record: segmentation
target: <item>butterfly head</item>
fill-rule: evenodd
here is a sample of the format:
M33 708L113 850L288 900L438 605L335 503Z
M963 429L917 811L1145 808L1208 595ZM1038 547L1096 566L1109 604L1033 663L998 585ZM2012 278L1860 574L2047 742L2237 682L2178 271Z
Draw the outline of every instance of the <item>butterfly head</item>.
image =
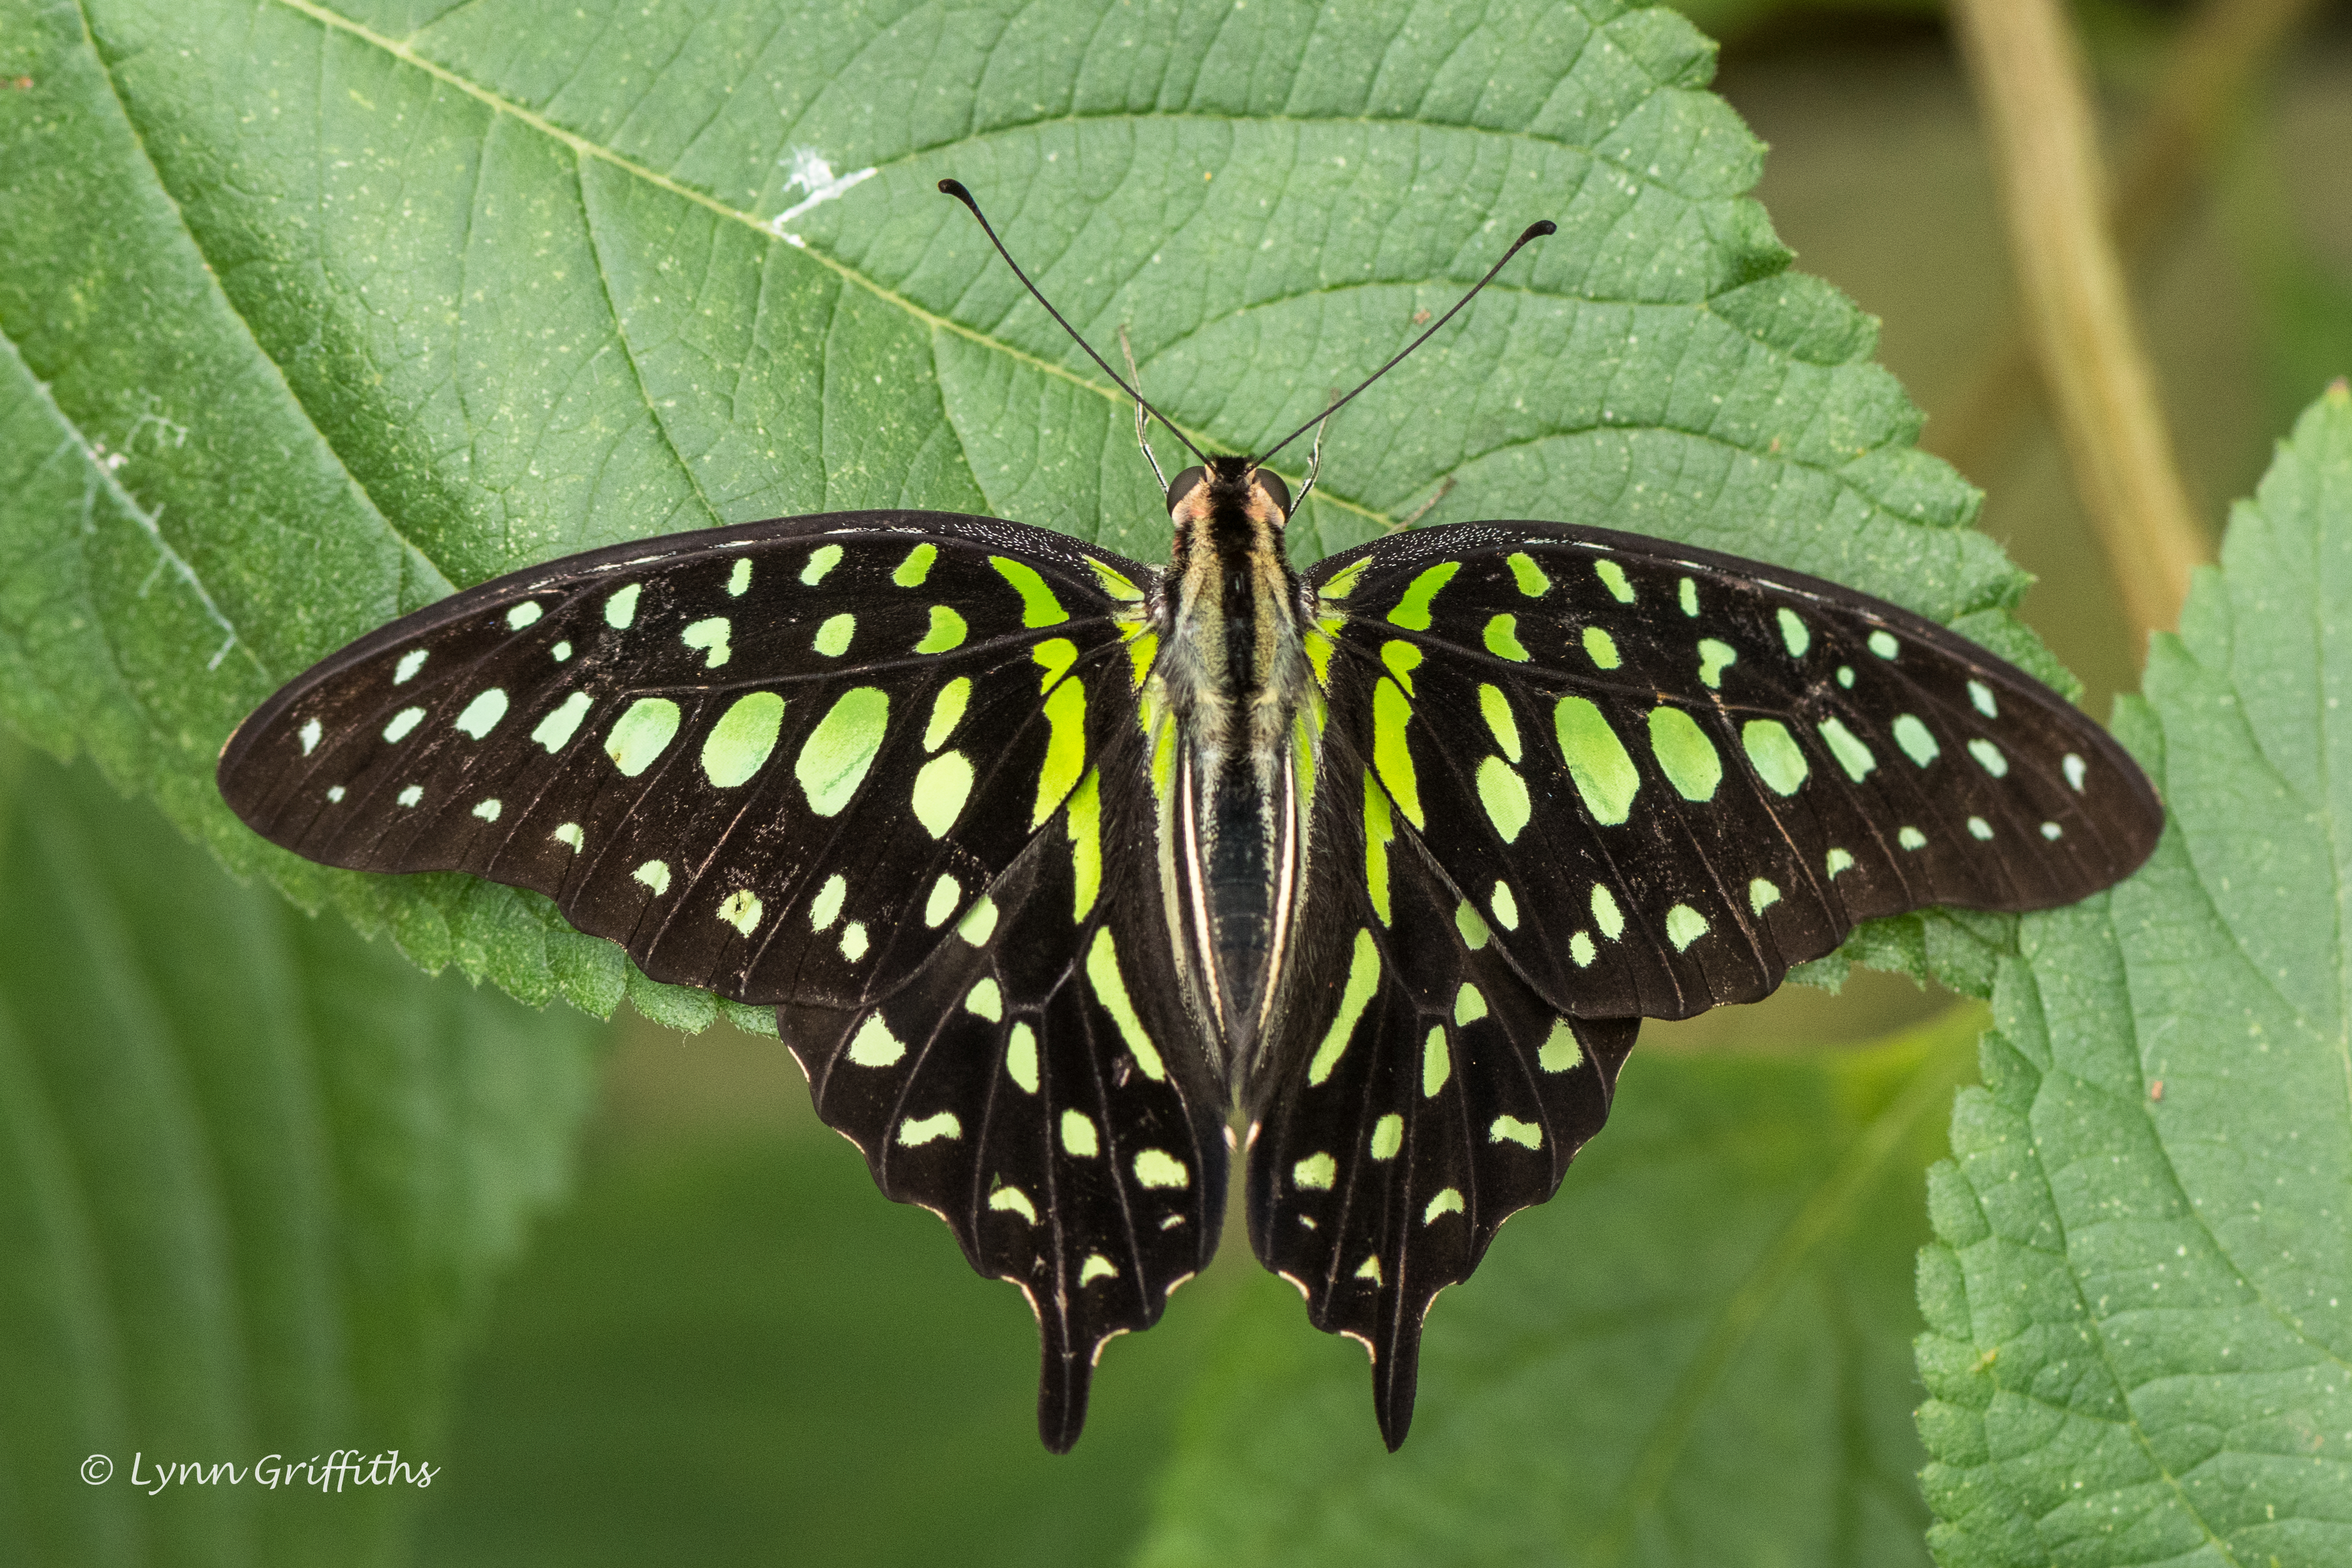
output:
M1167 505L1171 518L1181 535L1190 527L1204 526L1214 516L1240 517L1279 532L1286 523L1293 507L1286 483L1272 470L1257 467L1252 459L1241 456L1218 456L1180 473L1167 489Z

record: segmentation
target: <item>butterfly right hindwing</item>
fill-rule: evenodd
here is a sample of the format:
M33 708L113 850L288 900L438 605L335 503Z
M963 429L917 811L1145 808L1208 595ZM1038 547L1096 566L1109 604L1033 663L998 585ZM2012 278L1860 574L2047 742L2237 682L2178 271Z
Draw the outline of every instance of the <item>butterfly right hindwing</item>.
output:
M1468 1278L1508 1215L1552 1196L1576 1151L1601 1128L1639 1019L1570 1019L1531 988L1499 932L1412 836L1394 835L1392 802L1343 735L1325 732L1299 971L1329 979L1292 1004L1244 1098L1252 1126L1245 1191L1253 1245L1263 1262L1303 1291L1315 1326L1360 1339L1372 1354L1377 1415L1391 1448L1402 1443L1412 1412L1422 1321L1439 1290Z

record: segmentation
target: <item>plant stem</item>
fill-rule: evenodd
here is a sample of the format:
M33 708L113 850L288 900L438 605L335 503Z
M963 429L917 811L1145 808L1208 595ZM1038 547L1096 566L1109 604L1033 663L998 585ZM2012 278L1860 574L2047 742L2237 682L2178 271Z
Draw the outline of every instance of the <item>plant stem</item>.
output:
M2119 261L2108 235L2093 122L2078 50L2057 0L1955 0L1953 14L1990 139L2029 332L2044 386L2053 399L2076 487L2116 579L2126 614L2139 638L2174 624L2194 566L2210 558L2210 547L2193 517L2156 394L2154 375L2134 321Z
M2210 0L2182 26L2126 156L2107 221L2126 269L2137 266L2182 212L2198 184L2202 153L2218 138L2226 117L2291 34L2315 8L2315 0ZM1932 418L1921 444L1968 474L1982 475L1996 459L2020 424L2045 410L2030 345L2012 308L1990 336L1997 346L1982 359L1965 392Z

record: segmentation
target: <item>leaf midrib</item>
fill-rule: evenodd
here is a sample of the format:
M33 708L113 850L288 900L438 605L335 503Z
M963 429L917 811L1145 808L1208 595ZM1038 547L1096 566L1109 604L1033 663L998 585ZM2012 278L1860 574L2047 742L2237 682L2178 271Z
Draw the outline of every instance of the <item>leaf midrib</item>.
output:
M387 37L308 0L272 0L325 26L352 37L460 91L488 108L569 148L575 156L595 159L682 200L752 229L771 243L782 243L776 234L757 218L563 127ZM1122 395L1007 342L939 314L819 249L802 245L800 254L936 331L952 334L1040 373L1050 376L1112 402L1124 402ZM1324 490L1321 498L1328 506L1363 517L1386 530L1393 525L1387 515ZM1206 440L1200 432L1187 429L1188 436Z

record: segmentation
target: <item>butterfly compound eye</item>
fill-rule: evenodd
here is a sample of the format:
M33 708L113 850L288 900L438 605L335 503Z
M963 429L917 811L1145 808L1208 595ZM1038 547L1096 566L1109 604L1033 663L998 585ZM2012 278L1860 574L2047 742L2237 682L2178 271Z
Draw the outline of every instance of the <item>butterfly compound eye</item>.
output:
M1171 515L1191 494L1207 480L1206 467L1196 465L1182 471L1169 486L1166 497L1167 507Z
M1286 519L1291 512L1291 499L1286 485L1278 476L1268 470L1260 469L1253 472L1254 484L1271 499Z

